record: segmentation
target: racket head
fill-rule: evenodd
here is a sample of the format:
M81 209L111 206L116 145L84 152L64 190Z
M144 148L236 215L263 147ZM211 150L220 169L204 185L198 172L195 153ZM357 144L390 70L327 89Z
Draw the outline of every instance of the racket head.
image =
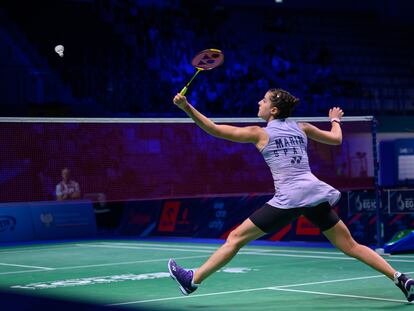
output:
M215 68L221 65L224 61L224 55L222 51L218 49L207 49L198 53L192 60L192 66L199 70L210 70Z

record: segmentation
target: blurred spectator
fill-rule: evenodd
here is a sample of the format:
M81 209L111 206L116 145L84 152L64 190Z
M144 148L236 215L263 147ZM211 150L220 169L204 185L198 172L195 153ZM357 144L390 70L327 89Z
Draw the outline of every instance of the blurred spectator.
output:
M70 179L70 171L67 167L62 170L62 181L56 185L56 196L57 200L64 200L79 199L80 197L80 189L79 184L75 181Z

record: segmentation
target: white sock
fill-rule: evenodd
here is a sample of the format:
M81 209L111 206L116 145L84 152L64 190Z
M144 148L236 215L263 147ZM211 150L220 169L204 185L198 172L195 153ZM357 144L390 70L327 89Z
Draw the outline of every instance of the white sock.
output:
M398 270L396 273L395 271L394 278L394 283L397 284L398 284L398 278L402 275Z
M191 285L192 287L196 287L196 288L201 284L198 284L194 283L194 270L193 273L193 277L191 281Z

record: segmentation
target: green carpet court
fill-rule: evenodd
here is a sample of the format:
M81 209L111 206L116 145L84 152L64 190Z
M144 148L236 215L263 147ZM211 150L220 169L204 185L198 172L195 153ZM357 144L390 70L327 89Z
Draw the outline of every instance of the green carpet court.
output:
M244 248L230 264L205 281L195 293L189 296L182 296L175 282L168 275L167 260L174 257L180 265L190 268L197 268L220 244L214 244L118 240L75 242L2 247L0 251L0 289L14 291L18 293L86 302L102 305L120 306L131 309L142 308L165 310L375 310L413 310L413 305L406 302L404 295L390 280L361 263L333 249L266 246L249 246ZM414 272L414 255L397 255L385 257L397 270L410 273Z

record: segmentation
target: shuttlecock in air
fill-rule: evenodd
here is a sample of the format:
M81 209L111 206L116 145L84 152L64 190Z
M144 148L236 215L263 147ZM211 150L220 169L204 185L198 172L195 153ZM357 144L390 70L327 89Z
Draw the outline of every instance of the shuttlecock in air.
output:
M59 56L62 57L64 56L63 51L64 53L64 46L62 45L57 45L55 48L55 52L58 53Z

